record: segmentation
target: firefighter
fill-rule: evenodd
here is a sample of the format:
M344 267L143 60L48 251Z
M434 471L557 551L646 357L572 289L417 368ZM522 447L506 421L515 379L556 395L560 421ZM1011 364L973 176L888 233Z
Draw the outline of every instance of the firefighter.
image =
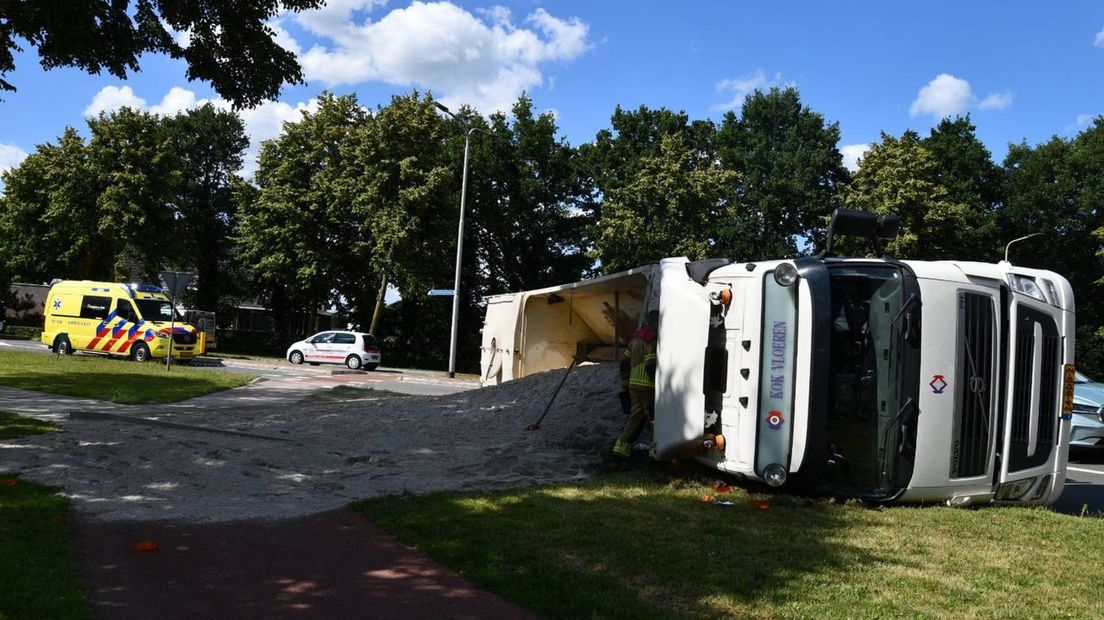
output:
M656 344L658 317L658 312L653 311L648 314L645 326L633 333L626 351L620 365L622 386L627 384L630 403L629 417L613 448L614 455L621 458L631 457L632 444L639 436L646 424L651 423L654 418L654 404L656 361Z

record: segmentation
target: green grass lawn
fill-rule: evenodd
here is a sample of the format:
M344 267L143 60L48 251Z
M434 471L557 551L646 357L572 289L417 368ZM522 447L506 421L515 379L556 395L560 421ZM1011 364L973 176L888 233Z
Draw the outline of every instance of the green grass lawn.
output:
M174 366L170 373L166 371L163 363L137 363L124 360L88 355L55 356L38 353L0 350L0 385L30 390L130 404L174 402L243 385L255 377L208 369Z
M587 483L490 494L436 494L424 497L388 497L356 503L352 507L401 539L478 583L535 612L553 618L892 617L1104 617L1101 559L1104 555L1104 520L1059 515L1046 509L911 507L872 509L859 504L785 496L752 496L737 486L718 497L734 502L728 508L700 501L703 494L715 495L704 483L673 480L666 471L605 474ZM766 510L751 503L766 498Z
M21 480L14 475L0 472L0 619L48 618L53 619L90 618L92 614L79 581L72 553L71 504L53 489ZM49 424L0 411L0 438L5 439L54 430Z

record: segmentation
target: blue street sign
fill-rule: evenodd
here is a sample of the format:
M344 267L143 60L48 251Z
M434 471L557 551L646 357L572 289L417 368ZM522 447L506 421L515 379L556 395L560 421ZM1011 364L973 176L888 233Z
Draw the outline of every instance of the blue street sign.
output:
M432 289L428 291L428 296L454 296L455 292L453 289Z

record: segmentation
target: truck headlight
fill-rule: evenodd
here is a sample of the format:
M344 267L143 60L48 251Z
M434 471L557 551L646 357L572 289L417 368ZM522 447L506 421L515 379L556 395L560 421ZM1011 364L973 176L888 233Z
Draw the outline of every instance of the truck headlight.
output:
M780 263L775 269L773 273L776 283L784 287L792 286L798 280L798 273L796 267L790 263Z
M782 465L777 463L773 463L766 466L763 473L763 479L770 487L778 487L784 484L787 478L787 473L785 467Z
M1034 277L1016 274L1012 274L1012 285L1014 289L1024 294L1044 302L1047 301L1042 291L1036 283Z

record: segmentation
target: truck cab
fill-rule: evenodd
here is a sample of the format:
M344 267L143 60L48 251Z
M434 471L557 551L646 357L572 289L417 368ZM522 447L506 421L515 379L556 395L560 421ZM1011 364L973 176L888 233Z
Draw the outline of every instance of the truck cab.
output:
M1061 493L1067 456L1073 367L1074 301L1069 281L1056 273L997 263L823 257L743 263L665 259L660 266L660 315L655 428L658 458L692 457L712 467L777 486L795 486L826 494L878 502L909 501L1052 503Z

